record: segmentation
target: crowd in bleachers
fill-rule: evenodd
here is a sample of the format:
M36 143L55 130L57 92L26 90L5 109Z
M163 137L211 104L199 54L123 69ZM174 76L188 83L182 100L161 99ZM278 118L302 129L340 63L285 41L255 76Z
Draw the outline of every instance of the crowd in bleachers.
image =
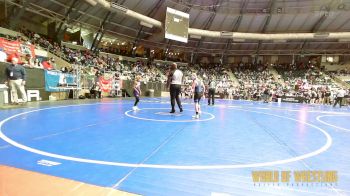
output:
M283 65L283 66L279 65L275 66L276 69L281 76L284 81L283 88L283 95L287 96L302 97L305 102L313 104L331 104L336 96L336 93L339 87L329 76L322 71L316 66L311 64L301 67L295 64L287 66Z
M263 96L267 89L268 90L270 94L273 90L279 90L278 87L277 83L274 78L272 74L269 71L269 70L263 67L263 68L258 69L256 70L247 68L245 69L240 68L239 70L235 70L234 72L235 76L238 80L240 86L236 87L233 92L234 93L234 97L236 97L240 99L247 99L252 100L250 99L258 100L262 99Z
M333 78L336 77L350 77L350 70L339 70L335 71L329 71L327 72L329 76Z
M31 54L27 54L23 56L18 56L19 59L21 64L26 67L33 68L42 68L40 69L49 68L55 66L55 63L53 58L46 59L34 57L31 56ZM33 33L33 39L23 36L15 36L0 34L0 38L1 37L7 40L14 41L18 41L24 44L30 45L33 44L35 45L37 43L39 46L39 43L48 45L49 43L47 40L38 38L38 35ZM4 53L2 60L2 61L7 62L9 57ZM47 66L49 67L44 67Z
M0 35L7 40L20 41L21 43L32 44L37 48L47 51L68 62L72 66L64 66L56 64L55 58L51 57L52 58L33 57L29 54L20 57L22 65L29 68L41 68L43 69L60 71L64 73L69 73L76 74L79 68L82 74L81 77L82 87L85 89L90 89L90 92L101 92L101 86L98 81L98 77L106 73L112 74L113 80L113 85L112 89L119 89L119 80L132 80L139 74L142 78L142 82L146 83L149 82L160 82L165 83L166 77L159 73L155 67L155 64L150 64L146 62L140 61L133 62L124 60L122 61L116 58L95 54L88 50L75 50L59 44L33 32L23 29L21 31L24 36L18 36ZM3 57L3 61L8 61L7 57ZM101 97L101 93L97 93L97 97Z
M308 103L330 103L334 96L337 86L329 76L321 71L312 64L305 65L301 64L277 64L271 65L277 70L284 82L277 81L267 67L267 64L257 63L245 63L241 62L234 65L229 68L218 64L203 65L198 64L180 67L184 74L184 86L183 91L185 96L192 97L191 82L191 76L194 72L205 81L213 80L216 84L217 93L222 98L238 99L259 100L268 97L270 100L285 96L302 97ZM133 80L138 75L142 75L142 82L158 82L165 83L168 72L168 66L164 63L145 62L143 61L132 62L108 56L99 55L98 53L93 53L89 50L76 50L61 45L33 32L23 29L22 32L25 36L14 37L1 35L7 39L20 41L24 43L31 44L49 51L73 65L77 65L81 66L84 74L95 76L99 76L104 73L109 72L113 73L118 80ZM42 59L33 57L27 55L22 58L24 66L33 68L58 69L54 58ZM346 75L350 74L347 70L329 74L332 76L339 75ZM64 67L59 70L65 72L74 72L73 67ZM231 71L238 80L238 84L234 82L227 73Z
M143 61L131 62L125 60L121 61L117 58L102 56L97 53L93 53L89 50L76 50L69 48L64 45L60 46L58 43L50 41L39 35L30 31L23 29L22 33L27 36L30 42L47 50L61 58L65 60L69 63L75 65L81 65L84 71L83 73L93 74L98 76L106 72L114 72L114 74L122 79L134 79L136 75L141 75L144 82L164 82L164 78L161 74L157 72L154 65ZM61 71L66 72L72 72L75 70L71 67L63 67ZM49 59L48 63L52 64L51 69L57 69L54 63L54 59Z

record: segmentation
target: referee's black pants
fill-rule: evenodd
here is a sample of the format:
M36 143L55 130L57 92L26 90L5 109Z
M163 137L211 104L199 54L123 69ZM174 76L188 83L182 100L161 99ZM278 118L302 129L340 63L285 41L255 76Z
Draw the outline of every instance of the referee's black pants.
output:
M172 111L175 111L175 99L176 101L176 102L181 112L182 108L181 101L179 97L179 96L181 92L181 85L175 84L171 84L170 87L170 91L171 103Z
M211 103L210 101L212 100L212 103L214 105L215 89L213 88L209 88L208 93L208 105L210 105Z
M336 106L339 101L339 105L341 108L342 104L342 101L343 97L337 97L333 106L334 108Z

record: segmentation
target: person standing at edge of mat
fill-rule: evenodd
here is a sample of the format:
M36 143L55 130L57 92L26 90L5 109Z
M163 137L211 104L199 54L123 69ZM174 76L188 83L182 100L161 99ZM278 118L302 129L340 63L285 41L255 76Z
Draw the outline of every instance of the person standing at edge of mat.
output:
M170 67L170 72L168 76L167 87L171 86L170 87L171 106L172 108L170 112L171 113L175 113L175 99L181 113L182 111L183 113L183 107L182 109L181 101L179 97L180 91L181 93L181 88L183 76L183 72L178 69L177 70L177 65L176 63L172 63Z
M324 103L322 104L328 104L329 105L330 104L330 100L331 92L328 86L327 86L325 91L324 94Z
M196 113L195 116L191 116L194 118L198 120L201 114L200 100L203 95L205 91L205 87L203 81L199 79L195 73L192 76L193 83L192 84L192 88L194 92L194 96L195 110Z
M211 105L211 99L212 101L212 105L214 105L215 94L216 88L216 83L214 78L213 76L209 82L208 87L209 85L208 96L208 105Z
M336 99L333 106L334 107L336 106L338 102L339 102L340 109L342 105L342 101L346 93L344 89L343 88L339 88L341 89L338 89Z
M23 103L27 102L27 97L25 89L26 79L26 73L25 69L22 65L18 64L19 60L17 57L12 57L11 61L11 65L8 65L5 70L5 76L6 80L5 84L7 85L8 84L11 90L11 95L13 99L13 104L19 105L18 104L18 97L17 90L19 90L20 91Z
M138 101L139 103L140 98L139 98L141 94L141 86L140 88L141 83L140 85L141 76L136 76L135 79L133 89L133 93L135 97L135 100L133 108L134 112L135 111L140 109L137 107Z

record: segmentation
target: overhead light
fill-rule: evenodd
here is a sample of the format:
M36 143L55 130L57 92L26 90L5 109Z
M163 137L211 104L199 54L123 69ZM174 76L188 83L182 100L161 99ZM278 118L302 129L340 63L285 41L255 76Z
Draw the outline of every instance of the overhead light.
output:
M197 35L192 35L191 33L190 37L196 39L201 39L201 36Z
M220 32L221 37L232 37L233 36L233 32L223 31Z
M145 22L143 20L142 22L141 20L140 25L150 28L153 28L153 25Z
M314 38L325 38L329 37L329 33L315 33L314 36Z
M119 11L126 13L128 9L128 8L125 7L117 3L113 2L111 2L111 7L118 10Z

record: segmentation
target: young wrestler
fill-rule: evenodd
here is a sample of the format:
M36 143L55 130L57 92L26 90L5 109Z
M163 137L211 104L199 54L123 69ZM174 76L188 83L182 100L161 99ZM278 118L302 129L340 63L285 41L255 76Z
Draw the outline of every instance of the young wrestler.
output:
M140 99L141 91L140 84L141 76L136 76L135 79L133 87L133 93L135 97L135 102L133 108L131 108L135 111L140 109L137 106L137 105Z
M195 109L196 115L192 117L196 119L198 119L200 117L201 111L200 103L199 103L202 96L205 91L205 86L203 82L198 78L196 74L193 74L192 77L193 80L192 87L194 94Z

